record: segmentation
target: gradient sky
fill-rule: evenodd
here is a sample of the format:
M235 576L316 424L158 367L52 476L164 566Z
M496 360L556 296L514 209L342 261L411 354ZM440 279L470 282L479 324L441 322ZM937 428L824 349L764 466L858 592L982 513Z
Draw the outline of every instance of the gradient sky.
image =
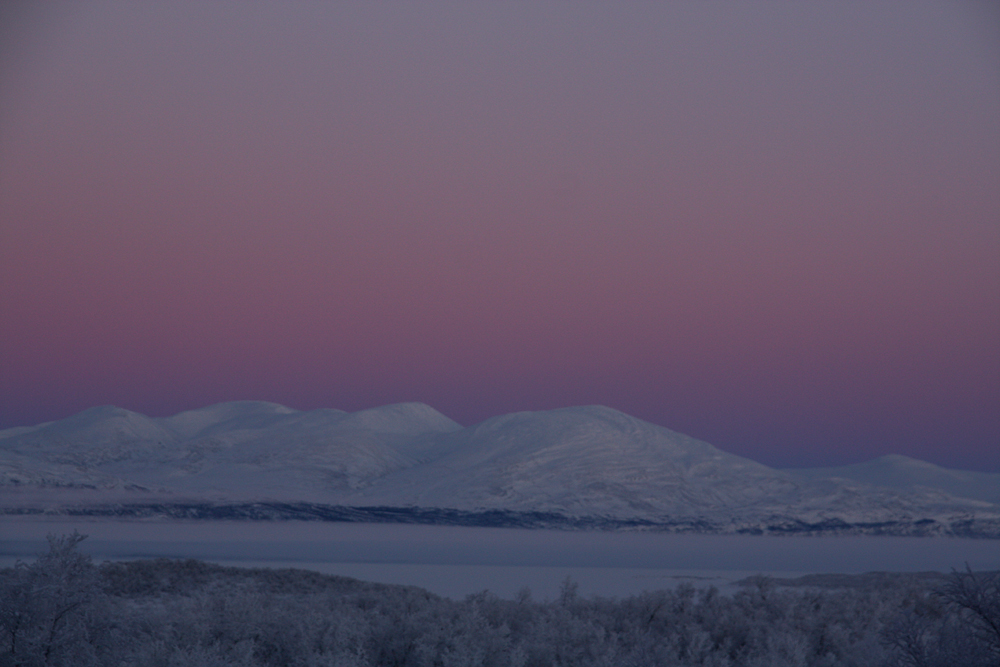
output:
M897 452L954 467L1000 471L1000 7L992 2L406 2L220 2L6 2L0 15L0 428L53 420L94 405L114 404L157 417L225 400L262 399L301 409L332 407L353 410L400 401L424 401L465 425L511 411L600 403L776 466L837 465Z

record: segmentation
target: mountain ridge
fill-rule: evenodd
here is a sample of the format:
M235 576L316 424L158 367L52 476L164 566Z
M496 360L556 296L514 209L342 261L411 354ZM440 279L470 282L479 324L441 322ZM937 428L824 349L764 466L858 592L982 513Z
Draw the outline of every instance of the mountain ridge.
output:
M801 478L813 480L834 477L898 488L908 488L920 486L945 490L951 495L978 499L1000 505L1000 474L946 468L929 462L898 454L889 454L867 461L850 465L817 468L783 469L788 473Z
M214 405L155 419L113 406L101 406L43 425L0 431L0 513L80 511L111 512L139 505L201 507L194 514L226 513L208 507L257 507L259 503L326 508L304 512L304 516L417 516L508 517L510 521L532 523L537 516L568 525L701 526L705 531L780 531L782 526L822 526L841 532L881 530L903 534L965 534L978 531L1000 538L1000 474L955 471L905 457L883 457L867 463L826 469L780 470L723 451L712 445L604 406L582 406L496 416L466 429L424 403L394 404L353 412L330 409L299 411L274 403L242 401ZM299 511L285 509L276 513L288 519ZM366 508L397 508L372 515Z

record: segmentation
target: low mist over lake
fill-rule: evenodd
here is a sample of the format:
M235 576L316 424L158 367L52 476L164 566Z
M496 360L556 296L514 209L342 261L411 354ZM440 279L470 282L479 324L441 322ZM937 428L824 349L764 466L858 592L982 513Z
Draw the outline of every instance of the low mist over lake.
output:
M983 570L1000 569L1000 541L885 537L788 537L709 535L675 535L645 532L563 531L305 522L141 522L41 520L6 518L0 524L0 556L8 561L18 557L26 560L44 549L46 533L68 533L75 529L90 536L79 547L96 559L167 558L195 558L222 563L304 568L386 582L418 585L456 598L488 588L507 598L523 586L529 586L539 597L552 596L568 574L579 580L582 594L624 595L675 585L683 581L724 586L737 579L759 573L786 576L807 573L842 573L928 571L944 572L969 566Z

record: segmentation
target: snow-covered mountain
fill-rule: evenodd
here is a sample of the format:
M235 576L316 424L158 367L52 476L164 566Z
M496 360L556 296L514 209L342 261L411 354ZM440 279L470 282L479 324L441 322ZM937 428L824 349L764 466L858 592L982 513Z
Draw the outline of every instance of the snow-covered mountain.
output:
M458 424L423 404L391 405L353 413L330 409L301 412L275 404L260 402L231 402L182 413L159 420L110 406L93 408L69 418L26 431L0 432L0 483L7 487L33 485L143 491L194 498L237 499L330 500L339 491L363 486L388 473L414 464L393 445L462 428Z
M148 485L158 482L165 487L188 493L208 492L217 497L249 499L262 497L323 502L341 491L365 486L394 471L409 467L414 463L394 447L411 440L461 429L459 425L423 404L392 405L353 413L327 409L305 412L277 411L268 403L262 408L244 411L237 416L207 424L177 449L178 457L130 474ZM233 411L230 404L212 409L214 413ZM170 479L163 480L164 463L170 467Z
M866 462L845 466L802 469L786 469L794 477L806 480L816 480L834 478L904 490L935 489L959 497L972 498L1000 505L1000 473L991 473L949 469L927 462L901 455L887 455Z
M394 475L391 485L373 486L356 498L394 505L558 511L573 514L650 515L674 515L750 505L764 498L785 496L798 488L789 476L752 461L726 453L708 444L605 407L587 406L540 412L523 412L492 418L478 425L410 446L406 451L422 463Z
M267 502L270 508L309 505L314 515L330 518L331 507L347 508L363 519L375 508L398 519L408 511L431 521L447 516L544 516L585 525L603 522L725 531L856 530L897 533L1000 534L1000 475L948 470L903 457L887 457L865 464L832 469L778 470L719 450L711 445L605 407L593 406L508 414L465 429L426 404L397 404L351 413L330 409L298 411L274 403L233 401L158 419L110 406L94 408L57 422L0 431L0 512L34 511L41 499L50 512L104 505L195 506L200 503L246 507Z
M28 429L13 429L14 433L7 436L8 431L0 431L0 447L5 451L41 459L50 463L73 465L81 469L98 468L110 463L126 460L145 460L167 450L182 438L173 430L144 415L112 406L101 406L91 408L65 419Z

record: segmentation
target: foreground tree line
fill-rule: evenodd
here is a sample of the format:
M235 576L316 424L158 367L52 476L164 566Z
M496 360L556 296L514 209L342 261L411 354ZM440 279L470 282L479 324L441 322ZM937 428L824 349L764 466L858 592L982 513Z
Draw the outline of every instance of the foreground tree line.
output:
M76 549L83 536L50 537L50 551L35 562L0 570L0 665L203 667L241 666L541 667L546 666L831 666L1000 667L1000 573L956 572L943 580L897 575L780 581L758 576L733 596L685 585L621 599L583 598L569 579L555 601L534 601L526 589L512 600L503 600L485 591L455 602L414 587L375 584L307 571L229 568L191 560L153 560L94 564Z

